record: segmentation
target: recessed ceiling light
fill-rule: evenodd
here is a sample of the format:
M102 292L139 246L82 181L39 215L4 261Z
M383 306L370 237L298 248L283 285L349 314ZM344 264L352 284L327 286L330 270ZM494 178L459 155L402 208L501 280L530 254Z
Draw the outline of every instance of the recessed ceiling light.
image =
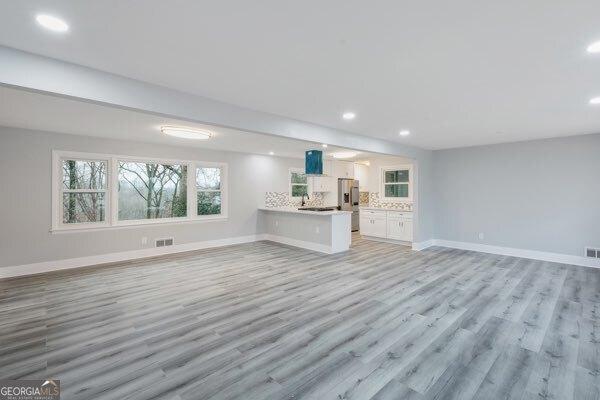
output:
M399 133L399 135L404 137L410 135L410 131L408 130L401 130Z
M321 145L323 148L327 148L329 146L327 144L323 144Z
M208 131L199 129L186 127L166 126L161 126L161 132L167 135L180 138L186 139L203 140L207 140L212 137L212 133Z
M343 119L347 120L351 120L355 118L356 116L357 115L353 112L344 112L342 116Z
M355 157L358 153L349 151L350 152L341 152L331 153L330 156L337 159L342 159Z
M36 16L36 21L43 27L56 32L65 32L69 30L69 26L62 19L49 15L44 14L40 14Z
M589 103L593 105L600 105L600 97L597 97L590 99Z
M591 44L587 47L587 51L590 53L600 53L600 41L598 41Z
M269 155L271 155L271 156L275 154L272 150L271 152L270 150Z

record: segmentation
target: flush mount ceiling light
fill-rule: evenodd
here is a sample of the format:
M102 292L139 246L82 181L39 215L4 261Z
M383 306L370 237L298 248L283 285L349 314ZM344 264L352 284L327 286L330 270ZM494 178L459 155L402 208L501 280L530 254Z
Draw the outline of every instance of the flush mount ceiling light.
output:
M327 144L323 144L321 145L323 148L327 148L329 146Z
M342 114L342 118L346 120L353 120L356 116L357 115L353 112L347 111L349 112L345 112Z
M590 53L600 53L600 41L598 41L591 44L587 47L587 52Z
M269 155L271 155L271 156L275 154L272 150L271 152L270 150Z
M355 157L358 153L349 151L350 152L342 152L330 153L330 156L337 159L342 159Z
M212 133L208 131L199 129L186 127L166 126L161 126L161 132L167 135L175 137L184 139L203 140L207 140L212 137Z
M600 97L597 97L590 99L589 103L592 105L600 105Z
M40 14L36 16L36 21L42 26L47 29L51 30L55 32L65 32L69 30L69 26L61 19L50 15L44 14Z
M401 130L399 133L400 136L405 137L409 135L410 135L410 131L408 130Z

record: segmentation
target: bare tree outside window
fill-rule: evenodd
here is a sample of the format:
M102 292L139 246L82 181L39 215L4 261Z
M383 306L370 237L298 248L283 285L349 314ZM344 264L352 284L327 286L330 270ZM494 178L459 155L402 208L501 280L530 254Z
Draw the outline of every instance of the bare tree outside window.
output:
M302 172L294 171L290 171L291 197L300 197L308 194L308 183L306 174Z
M185 217L187 213L187 166L175 164L171 165L167 164L130 162L120 161L118 171L118 203L119 209L118 220L135 220Z
M62 160L62 184L61 188L63 207L63 223L70 224L92 222L101 222L105 220L105 206L107 161L71 160Z
M197 215L216 215L221 214L222 193L221 190L221 168L215 167L199 167L196 171L197 201Z

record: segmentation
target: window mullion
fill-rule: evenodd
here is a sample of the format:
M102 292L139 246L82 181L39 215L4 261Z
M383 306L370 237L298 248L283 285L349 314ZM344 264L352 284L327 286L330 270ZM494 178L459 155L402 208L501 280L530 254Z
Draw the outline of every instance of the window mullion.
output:
M109 201L110 225L113 226L117 224L118 218L118 160L114 157L109 158L109 175L108 179L109 183Z
M187 215L189 219L197 217L197 205L196 207L197 199L197 193L196 176L198 165L195 163L188 163L187 188Z
M51 229L74 228L85 226L85 217L95 219L87 214L92 209L100 210L104 215L101 222L96 214L94 227L119 226L127 224L119 220L119 166L121 162L128 162L129 158L112 155L92 155L88 158L83 154L66 153L53 151L52 160L52 174L53 184L52 197L53 201ZM63 182L63 163L66 159L84 163L103 163L105 170L102 188L90 188L90 184L81 185L77 183L65 188ZM189 220L197 216L198 188L196 182L196 176L197 168L203 165L194 161L155 161L143 159L138 162L171 165L177 164L187 168L186 180L187 184L186 190L187 200L185 205L186 209L186 217L176 217ZM226 211L227 193L226 182L226 164L207 163L205 168L219 168L223 186L217 190L206 190L207 198L217 197L221 199L221 215ZM65 197L77 198L77 209L75 218L69 217L69 223L63 222L65 218ZM103 197L103 205L95 201L99 197ZM145 220L135 220L135 224L143 224ZM185 204L178 202L178 211L183 211L180 207ZM85 164L83 168L89 171L89 166ZM84 207L84 211L79 210L80 205ZM98 179L94 171L93 179ZM79 166L77 166L78 176L79 180ZM79 189L74 188L79 186L85 186ZM129 212L125 208L122 212ZM72 193L79 196L70 196ZM91 203L95 206L90 208Z
M106 190L104 189L61 189L62 193L106 193Z

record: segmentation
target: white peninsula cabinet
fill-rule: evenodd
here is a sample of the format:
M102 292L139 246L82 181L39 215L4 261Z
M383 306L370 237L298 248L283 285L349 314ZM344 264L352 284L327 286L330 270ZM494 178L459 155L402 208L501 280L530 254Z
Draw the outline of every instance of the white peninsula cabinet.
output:
M412 212L392 211L377 209L366 209L360 208L360 234L366 236L370 237L387 239L404 242L412 242L413 238L413 229Z

